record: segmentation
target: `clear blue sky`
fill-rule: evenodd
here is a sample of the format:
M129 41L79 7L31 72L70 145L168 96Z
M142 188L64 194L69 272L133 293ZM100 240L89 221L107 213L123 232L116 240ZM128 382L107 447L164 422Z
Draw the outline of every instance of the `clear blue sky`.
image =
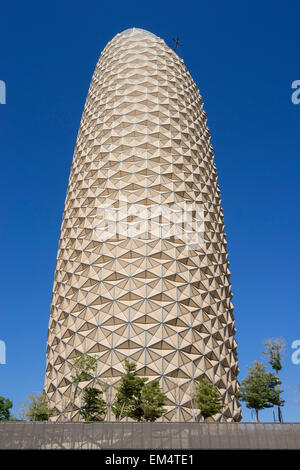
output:
M0 105L1 197L1 310L0 339L7 343L7 365L0 365L0 395L12 398L15 411L30 393L42 390L45 370L46 341L55 264L65 195L74 147L83 107L94 68L102 50L115 34L133 26L147 29L161 37L172 47L172 38L178 35L183 45L178 51L196 82L203 97L214 148L224 211L234 298L240 372L239 380L244 378L251 361L262 359L263 342L266 338L283 336L288 343L282 375L285 401L284 418L288 421L300 421L300 406L297 402L297 386L300 382L300 367L291 363L291 342L300 338L299 315L299 271L300 261L299 238L300 105L293 105L291 83L300 78L299 43L299 25L300 3L295 1L185 1L169 0L145 2L139 1L29 1L23 2L12 1L1 5L1 29L0 79L7 84L7 105ZM268 410L260 415L264 420L273 421L272 411ZM244 408L244 420L252 420L250 412Z

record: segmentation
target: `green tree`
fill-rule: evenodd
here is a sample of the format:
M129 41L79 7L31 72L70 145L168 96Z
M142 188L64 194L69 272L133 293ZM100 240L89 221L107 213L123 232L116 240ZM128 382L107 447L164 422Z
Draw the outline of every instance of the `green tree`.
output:
M125 359L125 374L121 377L121 382L117 390L116 396L111 410L118 420L122 419L124 417L129 417L138 421L141 421L143 416L143 411L141 403L141 393L145 383L149 379L140 377L136 374L136 364Z
M158 381L153 381L143 386L141 393L141 406L143 413L143 420L148 421L154 422L157 418L161 417L164 412L167 412L163 407L167 399L166 395L161 391Z
M2 397L0 397L0 421L3 420L10 420L11 416L10 409L12 408L13 404L9 399Z
M53 410L50 408L48 399L46 394L44 391L40 394L36 394L28 396L29 403L27 405L28 409L29 410L25 412L25 416L31 421L47 421L52 414Z
M125 360L125 372L121 378L121 382L117 390L116 396L112 408L112 412L117 418L119 420L126 416L138 421L154 421L165 412L163 406L166 400L165 394L161 392L158 381L154 381L146 385L148 378L138 376L135 363Z
M92 378L92 372L95 372L97 366L97 362L96 358L85 353L78 356L73 360L72 369L74 375L71 376L73 383L78 384L82 381L86 381Z
M202 416L205 420L208 418L213 416L221 411L223 407L223 399L217 387L208 380L204 378L198 384L196 388L195 397L196 402L200 410Z
M103 393L100 389L89 387L84 390L83 397L83 405L80 410L80 416L86 421L103 421L106 413L106 404L102 397Z
M95 372L97 367L97 362L96 358L85 353L76 357L73 361L72 365L72 369L73 375L71 375L72 383L75 387L74 393L71 398L71 416L74 412L75 408L75 402L79 384L80 382L90 380ZM71 418L72 421L72 415Z
M278 402L280 402L279 376L279 372L282 368L282 359L285 349L286 343L283 338L273 338L264 342L265 350L262 354L267 358L267 362L271 365L271 367L275 372L278 381L277 388L278 398ZM279 422L282 422L282 414L280 405L277 406L278 414L278 418Z
M252 367L248 367L249 374L241 383L240 389L237 395L238 398L246 403L247 408L255 410L256 416L256 421L259 422L259 418L258 416L259 410L266 408L270 408L276 405L282 406L285 402L279 398L281 391L280 389L278 394L277 385L281 383L273 373L266 371L266 367L259 361L255 361Z

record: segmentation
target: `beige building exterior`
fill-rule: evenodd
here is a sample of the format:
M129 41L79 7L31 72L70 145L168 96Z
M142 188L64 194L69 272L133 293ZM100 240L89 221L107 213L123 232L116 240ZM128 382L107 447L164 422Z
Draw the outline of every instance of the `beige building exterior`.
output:
M97 383L102 386L109 408L107 419L114 420L110 410L116 387L124 370L124 359L135 361L139 375L158 381L169 399L162 421L193 421L200 418L193 397L196 385L204 376L218 387L224 398L224 409L214 420L240 421L240 406L235 397L238 371L232 298L222 211L214 157L201 96L182 59L158 37L144 30L133 28L116 35L105 47L96 66L85 105L76 144L67 192L56 266L48 336L45 389L51 404L57 410L53 420L79 419L80 391L96 381L81 382L73 414L70 403L73 392L70 366L75 357L84 352L97 358Z

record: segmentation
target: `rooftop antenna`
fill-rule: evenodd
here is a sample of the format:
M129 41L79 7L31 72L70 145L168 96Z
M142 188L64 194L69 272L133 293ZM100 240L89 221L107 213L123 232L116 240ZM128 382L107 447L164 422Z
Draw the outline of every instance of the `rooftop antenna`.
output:
M173 41L175 42L174 49L172 49L176 52L178 46L182 46L182 45L179 41L179 40L178 36L175 40L173 37Z

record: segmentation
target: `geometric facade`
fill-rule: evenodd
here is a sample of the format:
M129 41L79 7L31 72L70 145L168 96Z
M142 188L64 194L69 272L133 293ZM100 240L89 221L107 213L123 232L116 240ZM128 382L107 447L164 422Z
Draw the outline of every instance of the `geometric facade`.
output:
M78 354L87 353L97 357L97 381L106 385L104 397L110 406L124 369L124 358L136 362L139 375L158 381L168 399L162 421L193 421L198 419L192 399L196 383L204 376L217 385L224 398L224 409L213 420L232 422L241 420L240 405L236 398L238 370L230 276L216 168L202 98L182 59L158 37L144 30L133 28L116 35L105 47L95 69L83 112L75 149L66 198L58 252L48 333L45 390L55 413L54 420L71 419L66 415L72 392L70 363ZM72 419L79 420L77 400ZM80 391L90 382L79 383ZM114 420L113 415L108 412L107 420Z

